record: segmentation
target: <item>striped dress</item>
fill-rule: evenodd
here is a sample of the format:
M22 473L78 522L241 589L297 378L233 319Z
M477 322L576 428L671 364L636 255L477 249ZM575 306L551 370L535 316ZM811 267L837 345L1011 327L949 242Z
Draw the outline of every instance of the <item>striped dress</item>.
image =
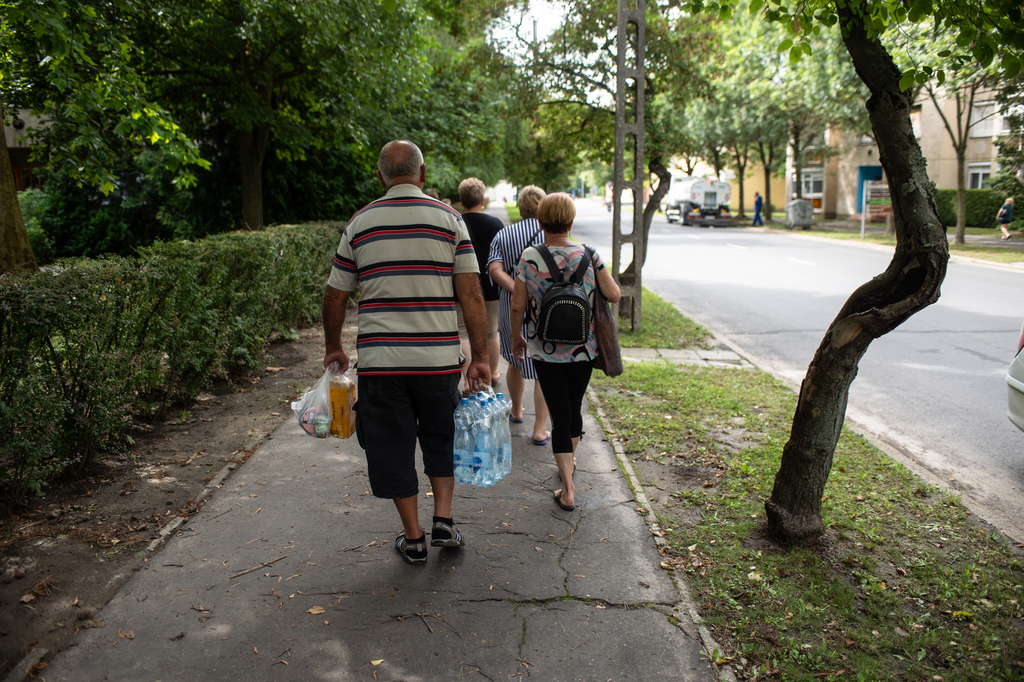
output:
M502 263L504 272L514 279L516 275L515 270L522 253L528 246L543 242L544 236L538 221L533 218L528 218L504 228L497 234L492 242L488 262L488 268L492 262L498 261ZM500 293L499 316L499 331L501 355L509 364L518 368L524 379L536 379L536 374L531 361L527 358L521 361L514 357L510 319L510 310L511 294L502 288Z
M414 185L403 184L392 187L385 196L357 212L347 225L336 253L328 284L337 290L350 291L360 288L357 344L358 374L363 376L454 374L460 372L462 363L454 299L453 274L478 273L479 268L468 232L460 214L439 201L427 197Z

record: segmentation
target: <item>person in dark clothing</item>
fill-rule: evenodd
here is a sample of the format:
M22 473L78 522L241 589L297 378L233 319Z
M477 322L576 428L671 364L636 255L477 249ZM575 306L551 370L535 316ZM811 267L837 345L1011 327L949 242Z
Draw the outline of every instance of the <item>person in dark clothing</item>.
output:
M1004 204L1000 209L997 218L999 222L1002 233L1001 240L1008 240L1010 236L1008 229L1008 225L1013 219L1013 211L1014 199L1010 197L1005 200Z
M763 222L761 214L763 203L763 197L757 192L755 192L754 207L754 216L752 226L763 226Z
M480 269L480 284L484 299L487 315L487 345L492 382L496 384L500 377L498 366L500 355L500 346L498 328L500 288L490 277L487 271L487 262L494 236L504 227L504 223L497 217L484 213L486 187L482 181L473 176L462 181L459 186L459 199L463 207L462 216L468 230L477 258ZM459 322L459 331L464 354L469 357L469 339L462 322L460 307Z

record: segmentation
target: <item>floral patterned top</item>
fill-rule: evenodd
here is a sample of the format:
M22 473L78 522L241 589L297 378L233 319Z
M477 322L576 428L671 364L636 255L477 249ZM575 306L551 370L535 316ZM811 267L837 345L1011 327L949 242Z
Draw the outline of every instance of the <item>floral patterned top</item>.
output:
M528 295L527 309L523 332L527 342L527 355L530 359L553 363L584 362L593 360L598 354L592 316L589 337L585 344L579 345L544 343L537 336L536 328L539 306L545 292L554 281L543 258L537 249L532 246L524 250L515 270L517 278L525 283ZM569 278L578 266L585 250L585 245L574 244L568 246L548 247L552 257L561 269L565 278ZM606 266L598 253L593 251L592 267L588 269L584 278L583 286L593 306L597 273Z

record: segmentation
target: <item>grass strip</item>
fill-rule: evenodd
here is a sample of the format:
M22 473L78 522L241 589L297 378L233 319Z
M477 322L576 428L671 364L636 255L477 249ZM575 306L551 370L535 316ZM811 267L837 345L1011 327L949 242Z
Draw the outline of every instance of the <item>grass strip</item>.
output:
M1006 247L971 244L956 245L949 243L949 250L951 255L957 255L1000 263L1017 263L1024 262L1024 251ZM858 232L812 229L804 234L840 240L857 241L891 246L895 246L896 242L895 236L887 236L881 233L866 233L862 241ZM998 230L994 231L981 228L967 228L966 234L978 236L998 236Z
M728 663L742 680L1024 680L1024 575L1020 547L1009 544L1002 535L966 510L957 494L926 484L854 433L843 430L823 500L826 535L815 547L782 547L766 532L764 509L789 431L796 398L793 392L764 372L644 363L628 365L625 374L612 380L595 372L591 385L602 401L609 428L619 434L668 540L663 566L681 576L690 586L700 612L724 650L714 653L716 665ZM658 334L644 292L646 333Z
M509 217L511 223L515 223L521 221L520 213L516 202L505 202L505 207Z
M619 320L619 343L624 348L649 348L686 349L709 346L710 332L705 328L679 313L673 305L648 289L644 288L642 306L641 329L635 332L628 331L629 320Z

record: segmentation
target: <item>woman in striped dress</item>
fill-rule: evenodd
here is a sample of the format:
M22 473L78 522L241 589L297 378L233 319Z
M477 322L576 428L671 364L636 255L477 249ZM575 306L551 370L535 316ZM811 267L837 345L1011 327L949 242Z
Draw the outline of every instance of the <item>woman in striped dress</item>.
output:
M488 260L488 271L493 281L500 286L499 331L501 355L510 364L507 376L508 391L512 404L510 418L513 423L522 423L524 412L522 401L526 380L536 380L537 376L530 358L518 359L513 352L513 341L510 320L510 302L513 289L515 268L524 249L533 244L543 241L544 236L536 217L537 208L546 194L542 189L531 185L520 190L517 202L522 220L500 230L492 242ZM539 383L535 382L534 389L535 419L532 442L536 445L546 445L550 439L550 434L547 430L548 409Z

